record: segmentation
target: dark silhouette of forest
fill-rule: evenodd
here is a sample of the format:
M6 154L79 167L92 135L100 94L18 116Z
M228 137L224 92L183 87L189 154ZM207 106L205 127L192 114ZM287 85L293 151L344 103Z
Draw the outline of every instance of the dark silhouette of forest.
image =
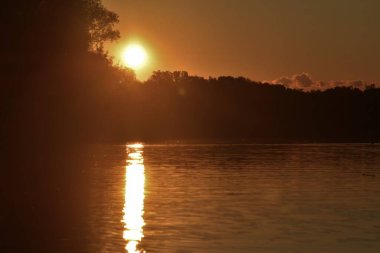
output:
M190 75L183 71L170 72L156 71L146 82L121 84L113 99L115 108L109 108L107 113L103 113L107 119L104 127L104 134L109 126L114 127L108 135L117 139L169 140L220 140L258 142L369 142L378 140L380 136L380 121L376 115L380 115L380 90L372 85L363 90L350 87L338 87L324 91L304 92L300 90L289 89L282 86L251 81L243 77L236 77L224 76L217 78L204 78Z
M3 144L28 141L36 143L44 142L111 141L123 142L129 140L161 141L166 140L237 140L255 142L346 142L377 141L380 135L378 115L380 111L379 89L369 85L364 91L349 87L339 87L323 91L304 92L274 85L251 81L245 78L225 76L207 79L190 75L183 71L170 72L156 71L145 83L137 82L131 70L115 66L102 47L104 42L119 39L119 32L113 28L118 21L118 15L104 8L99 0L59 1L24 0L20 1L6 1L2 5L1 24L6 37L1 41L2 71L1 104L1 139Z
M0 181L0 221L2 225L0 252L86 252L87 228L86 219L87 179L91 165L91 159L83 154L83 143L106 142L184 140L210 140L262 142L377 142L380 138L380 89L370 86L364 90L342 87L321 91L305 92L298 90L287 89L283 86L254 82L242 77L204 78L190 75L185 71L170 72L156 71L146 83L137 81L132 71L114 65L102 46L107 41L115 41L120 35L113 27L118 21L118 16L104 7L100 0L3 0L0 5L0 25L2 36L0 43L0 123Z

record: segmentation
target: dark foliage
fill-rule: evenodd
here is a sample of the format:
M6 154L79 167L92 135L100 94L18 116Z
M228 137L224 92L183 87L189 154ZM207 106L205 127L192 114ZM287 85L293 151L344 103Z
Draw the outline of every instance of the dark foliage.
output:
M99 0L33 0L15 1L7 0L2 3L0 26L6 35L1 41L0 47L1 57L0 65L1 81L1 140L8 140L12 143L29 141L38 142L45 140L67 141L88 138L82 134L92 124L93 114L104 104L108 94L113 89L112 84L117 84L126 78L133 79L132 72L114 67L102 49L104 41L117 39L120 33L112 28L118 20L117 15L105 9Z
M242 77L235 78L227 76L207 79L195 76L189 76L187 72L167 72L157 71L145 83L126 84L120 88L113 108L114 116L108 119L106 129L111 123L117 128L109 132L109 136L118 139L169 140L212 140L266 142L343 142L378 141L380 137L380 119L375 115L380 115L380 90L372 86L368 87L364 91L350 87L338 87L324 91L305 92L298 90L288 89L280 85L273 85L251 81Z

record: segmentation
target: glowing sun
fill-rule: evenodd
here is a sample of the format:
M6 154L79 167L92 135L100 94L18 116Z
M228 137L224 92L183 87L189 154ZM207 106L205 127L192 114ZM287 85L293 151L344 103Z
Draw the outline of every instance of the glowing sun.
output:
M122 58L124 65L128 67L136 70L139 69L145 65L147 60L148 56L145 50L141 45L136 44L132 44L127 46L124 50L122 54Z

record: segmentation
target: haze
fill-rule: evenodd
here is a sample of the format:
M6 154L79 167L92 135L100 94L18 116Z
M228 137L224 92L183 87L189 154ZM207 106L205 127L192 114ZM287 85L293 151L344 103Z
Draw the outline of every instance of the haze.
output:
M151 1L121 0L104 0L105 5L120 15L119 28L122 34L122 40L109 47L111 53L116 55L120 47L131 38L137 38L150 46L155 55L155 61L142 77L148 77L151 70L186 70L191 73L207 77L223 75L244 76L257 80L271 80L304 72L310 73L318 80L364 80L380 82L380 73L378 69L380 62L380 35L377 31L380 24L380 17L378 13L380 2L373 0L340 0L326 1L297 0L283 1L240 0L176 1L171 0Z

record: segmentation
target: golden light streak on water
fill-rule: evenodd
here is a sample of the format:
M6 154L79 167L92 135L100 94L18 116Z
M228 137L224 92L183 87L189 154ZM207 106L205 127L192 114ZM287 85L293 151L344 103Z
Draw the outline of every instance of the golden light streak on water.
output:
M124 209L124 214L122 222L124 223L124 232L123 237L127 242L126 249L128 253L136 253L145 252L140 247L141 241L144 236L143 231L143 227L145 224L143 216L144 212L144 199L145 195L144 191L145 185L145 170L143 156L143 150L144 146L141 144L132 144L127 146L127 154L128 156L126 170L125 202Z

